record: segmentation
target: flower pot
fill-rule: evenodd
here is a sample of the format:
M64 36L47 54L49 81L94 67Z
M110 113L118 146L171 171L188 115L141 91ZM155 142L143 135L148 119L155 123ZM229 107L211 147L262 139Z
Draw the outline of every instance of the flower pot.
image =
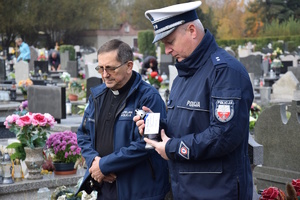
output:
M24 149L26 154L25 163L27 167L28 171L28 175L27 179L29 180L42 179L43 177L41 174L41 167L44 162L43 152L43 148L41 147L39 147L32 149L28 147L25 147Z
M57 175L63 175L76 174L76 171L78 170L74 169L74 167L75 163L65 163L53 162L53 164L55 168L54 173Z
M69 94L69 96L68 97L70 101L77 101L78 100L78 96L74 94Z

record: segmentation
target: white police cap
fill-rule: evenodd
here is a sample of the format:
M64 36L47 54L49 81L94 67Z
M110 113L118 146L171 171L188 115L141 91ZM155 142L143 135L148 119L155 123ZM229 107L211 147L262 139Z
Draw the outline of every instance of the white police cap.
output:
M153 41L153 43L154 43L162 39L167 36L171 33L179 26L185 23L198 19L198 17L195 9L199 7L200 6L202 2L200 1L197 1L193 2L178 4L158 9L145 11L145 14L146 18L150 20L154 28L155 32L155 37Z

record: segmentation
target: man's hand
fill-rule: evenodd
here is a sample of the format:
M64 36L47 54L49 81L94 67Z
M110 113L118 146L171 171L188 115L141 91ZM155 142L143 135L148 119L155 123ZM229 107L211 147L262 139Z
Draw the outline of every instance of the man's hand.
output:
M136 122L136 125L138 128L140 135L143 136L145 125L143 118L142 120L140 116L134 116L133 119L134 122ZM148 107L144 106L141 108L146 112L152 112Z
M89 173L90 173L92 178L98 182L101 183L104 178L104 176L101 171L99 166L99 162L101 158L98 156L96 156L93 162L91 168L90 166Z
M165 151L165 147L167 142L170 138L166 136L164 129L161 130L161 135L162 141L160 142L156 142L158 141L151 140L147 138L144 138L144 141L154 147L155 149L161 156L163 158L166 160L170 160L169 159L167 156Z
M114 174L112 173L108 175L103 178L103 181L106 182L112 183L116 180L117 176Z

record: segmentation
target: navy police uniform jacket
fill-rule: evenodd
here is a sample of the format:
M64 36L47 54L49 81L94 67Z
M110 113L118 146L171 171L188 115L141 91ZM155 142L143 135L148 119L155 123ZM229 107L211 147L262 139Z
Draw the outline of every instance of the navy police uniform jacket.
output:
M160 157L154 150L146 150L144 140L140 135L133 119L135 113L135 109L140 109L144 105L148 107L154 112L160 112L162 118L166 118L166 106L157 90L142 80L140 75L133 71L137 76L124 102L121 103L120 108L117 112L114 128L114 152L101 158L99 164L101 170L104 175L114 172L117 176L116 182L117 186L117 195L119 200L135 200L139 199L156 200L163 199L170 188L169 183L168 167L167 162ZM101 107L101 103L104 99L107 88L104 83L91 89L91 93L87 107L84 114L82 123L78 130L77 137L78 143L82 150L82 154L86 161L88 168L86 172L82 183L78 191L85 190L88 194L93 190L90 183L91 177L88 170L91 167L93 160L98 154L95 147L95 134L96 126L102 126L98 120Z
M166 134L171 138L166 145L166 151L167 155L170 159L168 163L171 176L172 191L175 199L181 200L186 199L214 200L218 199L227 200L245 200L252 199L252 175L248 155L249 112L253 99L253 91L249 76L243 65L230 55L224 50L218 47L211 33L207 29L205 35L199 45L189 57L180 62L175 65L178 71L178 75L174 80L171 91L168 104L167 127Z

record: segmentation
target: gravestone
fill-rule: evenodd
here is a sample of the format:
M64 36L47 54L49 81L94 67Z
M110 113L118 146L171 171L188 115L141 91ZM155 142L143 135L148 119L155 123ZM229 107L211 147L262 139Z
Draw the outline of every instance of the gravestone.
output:
M285 190L285 186L287 182L291 182L292 179L296 179L300 177L300 156L299 152L300 134L299 135L300 125L298 117L300 113L300 101L292 101L291 103L274 105L263 110L256 121L255 130L255 140L259 143L263 145L263 166L258 166L254 169L253 173L258 189L264 189L273 186L278 187L281 189ZM290 114L289 120L287 117L287 110Z
M59 123L61 119L66 119L66 95L65 88L63 87L51 86L46 86L34 85L30 87L29 87L27 92L28 96L28 111L30 112L43 113L48 113L52 115Z
M235 52L230 48L232 47L225 47L225 49L231 56L236 57L236 56Z
M264 76L266 76L269 72L270 69L269 60L263 60L262 63L262 68Z
M0 60L0 83L4 83L4 82L6 79L6 69L5 60L1 59Z
M298 65L298 61L300 58L298 55L293 56L295 55L285 55L287 56L283 56L281 59L281 61L292 61L292 65L290 66L297 67ZM290 67L289 65L288 67Z
M139 61L138 60L134 60L133 63L133 70L137 72L138 73L140 73L141 66Z
M70 75L71 77L75 77L75 79L78 75L78 72L77 61L69 61L68 60L67 65L65 69Z
M161 57L159 66L160 70L160 72L159 70L160 74L161 74L165 73L170 79L169 65L173 65L174 64L173 59L174 58L170 55L162 54Z
M30 49L30 59L29 66L29 70L32 71L34 70L34 60L35 62L38 58L38 52L35 48L31 46Z
M171 92L172 85L175 78L178 74L177 67L176 69L175 65L170 65L168 66L169 70L169 89Z
M91 63L97 63L97 52L95 52L93 53L84 55L84 60L86 64Z
M86 92L86 102L88 102L88 99L90 95L90 88L98 85L102 84L102 79L97 77L91 77L87 79Z
M288 71L291 71L300 82L300 67L288 67Z
M17 62L14 67L15 67L15 78L16 84L18 84L20 80L27 80L29 77L29 65L28 63L21 60L22 61Z
M99 63L89 63L85 65L85 72L86 78L95 77L101 78L101 74L96 71L95 68L98 64Z
M254 77L261 77L263 72L262 69L262 65L261 67L262 61L262 55L248 55L250 56L240 58L240 61L245 67L249 74L250 73L254 73Z
M271 102L291 102L293 99L294 93L297 89L299 82L293 73L289 71L280 77L280 79L275 82L272 86L272 89L273 91L271 95Z
M287 71L288 67L294 66L293 65L293 61L281 61L283 66L283 67L280 68L280 74L283 74L287 72L288 70Z
M35 60L34 63L34 71L35 75L37 75L39 71L40 69L42 73L47 73L48 75L49 71L49 66L48 61L39 61Z
M61 53L60 51L61 68L62 70L66 70L67 66L67 62L69 61L69 51L66 51Z

